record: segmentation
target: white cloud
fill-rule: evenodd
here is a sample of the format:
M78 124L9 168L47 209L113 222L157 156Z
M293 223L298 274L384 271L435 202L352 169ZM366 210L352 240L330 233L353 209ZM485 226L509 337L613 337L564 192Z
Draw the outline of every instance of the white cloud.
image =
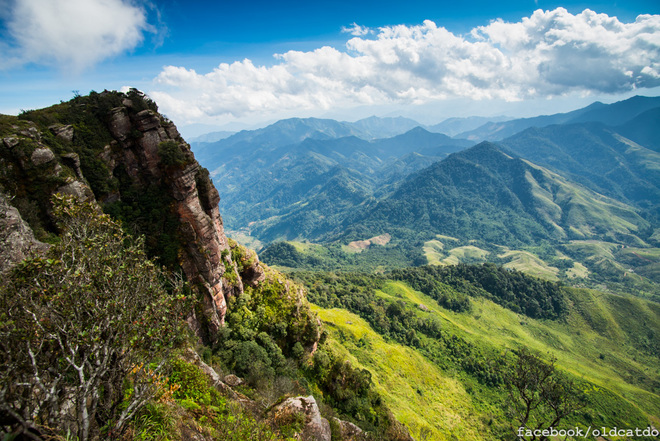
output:
M453 98L520 100L532 98L558 96L574 93L619 93L635 89L660 86L660 16L641 15L632 23L622 23L616 18L586 10L576 16L559 7L552 11L538 11L516 23L509 23L499 20L475 29L467 36L456 35L430 21L417 26L393 26L380 28L373 37L367 37L363 28L355 24L345 31L357 36L348 40L344 51L325 46L309 52L292 51L276 55L273 66L257 66L247 59L229 64L223 63L207 74L183 67L166 66L155 80L157 91L150 92L164 111L177 120L190 121L190 116L251 115L277 116L278 112L326 109L378 104L418 104Z
M354 36L365 36L373 33L373 32L370 28L359 25L357 23L353 23L350 27L342 27L341 31L344 33L348 33Z
M144 32L154 30L147 22L145 11L128 0L14 0L3 18L7 21L6 25L11 41L2 48L2 56L7 60L5 67L34 63L44 65L54 65L65 71L78 72L97 63L102 60L134 48L142 42Z

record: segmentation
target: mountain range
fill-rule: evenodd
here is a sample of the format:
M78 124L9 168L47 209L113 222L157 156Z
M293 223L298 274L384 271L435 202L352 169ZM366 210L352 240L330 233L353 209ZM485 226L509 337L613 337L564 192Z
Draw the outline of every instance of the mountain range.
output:
M258 247L281 240L347 245L387 234L391 239L385 246L367 247L361 256L344 256L344 265L353 258L361 266L371 253L392 254L385 265L431 262L491 261L554 278L571 278L599 283L605 279L620 287L629 271L636 271L637 287L655 297L658 266L656 259L630 257L656 253L660 210L660 158L656 144L660 110L660 98L636 97L609 105L598 103L568 113L489 123L453 138L418 126L396 136L372 139L377 128L392 122L398 130L411 121L373 118L357 126L331 120L307 119L284 120L253 132L244 131L214 143L192 144L198 159L209 169L222 197L220 204L229 230ZM476 144L462 136L474 139L497 138L499 142Z

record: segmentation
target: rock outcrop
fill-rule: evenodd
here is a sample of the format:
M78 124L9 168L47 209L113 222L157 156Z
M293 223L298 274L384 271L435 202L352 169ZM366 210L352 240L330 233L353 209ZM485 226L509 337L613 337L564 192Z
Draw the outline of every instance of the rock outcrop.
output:
M134 112L130 100L125 100L122 106L110 110L108 128L114 139L103 158L111 174L119 167L123 168L139 187L156 182L165 187L174 201L172 208L179 222L178 232L183 248L180 252L180 264L188 280L202 293L202 318L196 313L189 318L189 324L203 337L213 342L224 321L227 305L227 296L242 292L242 284L228 284L223 277L229 265L235 265L229 257L229 244L224 232L223 223L218 209L219 195L205 172L195 159L190 147L181 137L174 124L166 120L153 110ZM162 143L176 143L182 155L182 163L174 166L164 166L159 149Z
M97 101L76 104L76 109L88 114L82 120L96 119L82 131L68 121L50 121L45 126L26 119L18 119L12 127L4 127L0 134L2 151L0 164L6 171L0 182L11 195L20 195L23 205L34 205L45 232L57 233L52 219L48 220L50 195L57 193L72 195L83 200L97 200L102 205L122 202L123 191L141 192L154 185L167 194L168 206L158 208L174 216L178 222L177 231L167 232L179 241L178 262L191 286L198 290L203 307L192 313L188 321L199 335L209 342L213 342L224 321L228 296L243 293L241 278L229 282L224 276L229 266L237 273L218 208L219 196L206 171L196 161L190 147L180 135L174 124L150 108L148 99L139 100L112 91L96 95ZM166 142L175 158L171 163L163 160L161 148ZM254 269L243 268L250 280L257 281L259 277L258 260ZM12 239L23 226L12 220L18 212L14 210L9 212L9 221L13 222ZM10 246L17 260L24 256L18 241ZM92 177L105 188L100 190L86 180ZM108 103L122 105L101 110ZM126 177L117 184L119 174ZM84 176L88 171L96 176ZM89 133L93 126L96 133Z
M0 193L0 245L0 273L7 270L16 263L26 258L33 252L44 252L49 246L35 239L33 232L29 226L22 218L18 210L9 204L4 194Z
M295 421L300 415L304 419L302 429L300 433L300 439L304 441L330 441L332 434L329 421L321 416L317 403L314 397L310 395L306 397L295 397L289 398L280 404L274 407L272 411L275 421L286 421L290 420Z

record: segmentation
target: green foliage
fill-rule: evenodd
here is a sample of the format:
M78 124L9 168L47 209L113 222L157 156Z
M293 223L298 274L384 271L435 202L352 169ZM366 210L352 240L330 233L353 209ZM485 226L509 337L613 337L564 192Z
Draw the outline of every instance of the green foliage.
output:
M241 376L256 380L273 381L277 375L289 374L285 356L291 356L300 359L300 348L313 344L317 337L318 331L315 319L306 308L300 308L295 299L284 290L295 290L293 286L288 287L279 280L270 277L256 288L247 287L242 295L230 298L226 319L226 326L215 350L221 357L228 368Z
M558 319L566 316L568 309L566 298L558 284L531 277L515 270L511 271L490 263L481 265L428 266L395 270L390 274L393 279L406 281L414 288L434 298L444 307L457 311L466 311L469 307L465 295L485 297L505 307L533 318L541 318Z
M54 210L63 232L60 242L50 248L47 256L28 259L16 267L3 281L0 291L0 374L0 393L5 399L0 406L3 421L19 424L14 415L22 415L24 430L39 424L64 431L59 410L64 402L72 402L77 423L71 427L82 441L88 439L101 429L119 434L126 429L126 423L158 390L158 375L170 350L181 341L183 322L182 285L169 279L145 256L141 240L126 235L118 223L100 213L92 203L79 204L70 198L56 197ZM32 392L43 398L34 401Z
M311 273L298 272L293 275L308 288L310 301L326 308L344 308L358 315L368 322L375 331L385 337L419 350L429 358L442 367L458 367L486 384L500 384L501 376L496 365L489 360L490 354L455 334L444 331L439 321L435 318L420 314L420 309L400 300L390 300L378 295L378 290L385 288L386 279L382 276L353 273Z
M559 423L583 407L586 403L584 394L578 386L570 379L555 369L555 360L546 361L524 348L517 351L515 355L504 370L505 379L504 384L508 390L510 399L508 403L510 415L514 421L512 425L512 430L522 427L527 429L543 431L558 427Z
M323 346L315 352L311 363L305 367L307 378L316 384L323 392L323 399L325 404L329 405L345 419L352 421L367 431L376 439L400 440L409 439L399 423L392 415L374 386L370 371L354 367L344 358L327 346Z
M165 403L152 402L144 406L133 419L131 423L133 431L133 441L165 441L173 438L172 435L175 430L175 416L172 408Z
M423 422L442 429L435 439L450 436L452 425L437 424L437 420L449 419L463 409L489 427L473 422L468 425L486 439L510 439L512 417L504 412L511 401L505 386L513 357L501 357L506 347L528 347L532 350L557 356L557 371L586 393L586 407L562 421L562 426L646 427L658 411L657 388L657 355L653 355L648 335L655 335L659 312L657 304L629 296L616 296L588 290L562 289L568 297L568 315L561 320L524 318L483 298L474 300L472 313L456 313L441 307L430 297L411 289L402 282L386 281L371 293L371 301L382 299L385 305L398 304L397 310L434 324L434 331L428 333L421 327L413 328L421 344L413 346L398 338L382 340L380 326L356 308L357 316L327 301L332 297L324 290L327 308L318 311L330 335L328 341L336 347L340 345L359 361L361 367L367 367L380 387L381 396L399 419L407 424L414 436ZM305 273L305 284L310 287L311 300L325 283L319 273ZM349 278L339 279L345 293L358 292L366 282L358 282L353 289ZM460 384L459 389L468 393L469 397L453 397L457 386L446 386L450 380ZM319 365L327 365L329 360L319 353ZM463 434L459 439L479 439L472 435ZM418 357L424 361L423 366L414 360ZM538 422L548 415L544 411ZM395 341L407 346L404 350Z
M315 244L292 242L275 242L269 245L260 252L260 258L267 264L291 269L317 271L380 271L387 269L423 264L426 260L421 251L426 235L405 237L395 243L384 246L373 246L359 253L346 251L346 247L338 243Z
M142 92L134 88L130 88L127 93L127 97L131 100L132 105L131 107L135 112L139 112L143 110L150 110L154 112L158 112L158 107L156 103L148 97Z
M74 152L79 155L82 171L96 197L100 198L108 194L113 188L113 183L108 169L104 161L99 158L99 153L103 152L105 146L110 144L113 139L107 125L110 115L110 110L121 105L123 94L116 92L108 92L98 93L93 91L87 96L76 96L70 101L44 109L24 112L18 118L32 121L45 129L52 124L69 124L74 126L74 139L70 145L66 145L52 136L45 138L44 142L51 142L53 148L57 153Z
M145 187L140 186L130 178L123 166L118 166L115 170L115 175L119 182L119 190L121 194L121 199L115 202L108 203L103 206L104 211L114 218L119 220L130 229L145 236L145 244L148 255L168 268L178 268L178 253L182 246L178 233L179 223L177 216L172 210L174 199L170 196L164 183L151 182Z
M205 405L224 406L224 401L216 390L209 383L209 378L196 366L181 359L176 358L170 361L171 372L169 376L170 382L180 386L174 393L174 397L178 400L190 400L198 404Z
M158 153L160 160L160 164L166 167L180 168L187 164L187 158L180 146L176 141L170 140L161 142L158 146Z

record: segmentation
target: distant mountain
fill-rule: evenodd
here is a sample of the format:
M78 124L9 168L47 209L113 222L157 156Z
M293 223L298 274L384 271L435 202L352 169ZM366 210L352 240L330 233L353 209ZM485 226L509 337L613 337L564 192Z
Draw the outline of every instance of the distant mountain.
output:
M544 240L553 241L573 239L589 239L609 237L613 240L639 244L644 242L636 235L650 225L631 207L573 183L559 175L525 160L508 155L492 144L486 142L456 154L408 177L392 195L356 213L345 221L337 231L339 235L346 234L348 240L373 236L399 230L407 230L415 236L427 231L430 235L440 234L461 239L475 239L486 242L515 247L534 244Z
M229 137L236 133L232 131L216 131L208 133L189 139L189 143L202 143L215 142Z
M474 145L473 142L463 139L455 139L440 133L433 133L421 127L416 127L407 132L390 138L377 140L373 141L373 145L384 155L399 157L413 152L442 157L446 155Z
M421 125L416 121L402 117L379 117L373 116L350 123L346 123L356 129L361 133L360 137L364 139L369 139L386 138L398 135L406 132Z
M221 196L220 204L226 224L231 228L245 228L265 241L281 238L298 238L328 230L338 222L339 214L371 199L391 192L402 178L472 144L468 141L452 139L445 135L430 132L418 127L397 136L369 141L353 135L335 138L330 137L358 130L332 120L295 119L282 121L257 131L243 132L212 144L192 145L200 162L209 169Z
M606 125L615 126L621 125L627 122L650 109L660 107L660 97L635 96L628 99L607 105L594 107L571 119L569 123L594 122L599 122Z
M478 141L482 140L495 141L504 139L531 127L545 127L550 125L586 122L598 122L610 125L621 125L642 113L656 107L660 107L660 97L646 97L636 96L627 100L607 105L599 102L594 103L587 107L566 113L518 119L499 123L495 122L488 123L476 129L461 133L457 137Z
M644 147L617 133L616 129L597 123L584 123L580 124L555 125L542 128L531 128L502 141L501 144L516 154L540 165L551 168L595 191L642 208L651 209L660 215L660 153ZM641 120L634 119L627 128L631 131L648 117L644 113ZM645 131L638 128L640 134L650 134L658 130L656 126L652 125Z
M638 115L624 124L616 127L617 132L631 140L657 152L660 152L660 106L649 110Z
M488 123L498 123L510 120L513 118L503 116L497 117L481 117L474 116L459 118L457 117L449 118L437 124L425 127L429 132L442 133L452 137L478 128Z
M341 122L329 119L307 118L292 118L279 121L261 129L251 130L244 130L226 138L210 143L196 143L192 145L201 162L211 169L215 163L223 161L227 156L232 156L256 149L276 148L299 143L306 139L334 139L352 136L364 140L370 140L378 138L385 138L397 134L403 133L418 125L416 122L403 118L383 118L371 117L353 123Z

